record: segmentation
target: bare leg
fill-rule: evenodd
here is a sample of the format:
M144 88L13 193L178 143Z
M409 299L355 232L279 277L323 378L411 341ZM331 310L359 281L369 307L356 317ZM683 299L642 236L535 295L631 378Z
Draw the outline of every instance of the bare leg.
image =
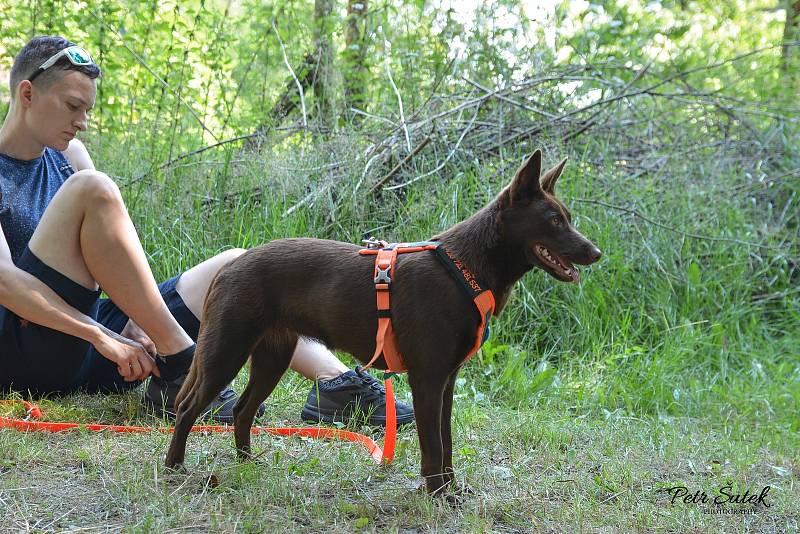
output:
M229 263L244 253L245 249L237 248L222 252L207 260L191 268L181 275L175 289L188 308L199 320L203 320L203 305L211 283L219 271Z
M192 341L171 315L159 292L137 234L125 207L117 186L105 175L96 171L80 171L69 178L51 201L29 243L30 250L47 265L87 288L94 289L99 284L112 300L149 335L160 354L173 354L191 345Z
M311 380L326 380L334 378L349 370L335 355L323 345L315 341L307 339L300 338L298 342L290 364L290 368Z

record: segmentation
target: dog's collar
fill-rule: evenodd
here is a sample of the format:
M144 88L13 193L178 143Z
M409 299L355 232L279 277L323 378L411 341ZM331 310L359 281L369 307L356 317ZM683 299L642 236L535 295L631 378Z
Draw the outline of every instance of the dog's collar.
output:
M449 251L445 245L437 242L430 242L438 244L435 250L436 255L445 266L452 277L456 279L469 295L481 315L481 326L477 342L464 360L465 364L490 336L491 332L489 321L494 312L495 302L492 291L457 258Z

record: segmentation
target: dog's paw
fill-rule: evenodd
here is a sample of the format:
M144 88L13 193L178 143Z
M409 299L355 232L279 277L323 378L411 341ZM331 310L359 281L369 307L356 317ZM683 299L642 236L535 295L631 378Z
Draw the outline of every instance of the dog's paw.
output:
M462 485L454 481L448 485L447 490L450 494L460 497L469 497L475 495L475 491L468 485Z
M213 473L206 477L204 484L204 488L212 489L216 489L219 485L219 480L216 474Z
M169 461L165 463L165 469L167 473L172 474L187 474L188 471L182 462L169 462Z

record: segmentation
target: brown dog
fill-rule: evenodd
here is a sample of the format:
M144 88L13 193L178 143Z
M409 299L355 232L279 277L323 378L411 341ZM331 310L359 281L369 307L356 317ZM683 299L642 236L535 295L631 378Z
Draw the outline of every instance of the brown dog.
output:
M329 347L343 350L366 363L374 353L377 320L375 287L373 283L374 256L359 255L359 245L317 239L283 239L249 250L217 275L208 293L196 353L189 374L179 394L176 427L166 459L168 468L183 462L189 428L218 391L234 378L250 356L250 380L235 408L235 441L240 458L250 454L250 430L258 406L272 391L287 368L299 336L318 339ZM399 255L392 290L392 319L398 346L408 369L422 457L422 472L429 492L438 493L453 480L451 418L454 383L462 360L474 343L480 316L469 297L431 252ZM505 305L515 282L533 267L541 268L560 281L580 281L573 263L588 265L600 259L601 251L571 226L570 213L554 196L554 187L566 160L541 176L541 152L537 150L518 171L511 184L477 214L434 237L493 291L498 315ZM385 368L383 356L376 361L376 367Z

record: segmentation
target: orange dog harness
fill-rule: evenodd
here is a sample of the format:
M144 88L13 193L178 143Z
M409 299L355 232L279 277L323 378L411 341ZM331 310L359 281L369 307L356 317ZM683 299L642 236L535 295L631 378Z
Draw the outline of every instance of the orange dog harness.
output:
M383 450L383 462L392 463L396 438L396 420L395 405L391 375L408 371L398 348L391 321L390 289L395 276L395 265L398 254L417 252L428 250L432 251L470 296L480 315L480 320L474 345L465 356L460 366L464 365L478 350L488 337L490 332L488 322L495 309L495 300L492 292L440 243L436 242L398 243L389 244L382 241L368 241L368 247L358 252L363 255L375 255L374 283L376 288L378 323L375 352L372 358L362 369L368 369L383 354L388 370L384 375L384 382L386 390L386 433Z
M462 286L472 298L481 318L477 331L475 343L463 360L461 365L467 362L477 351L489 335L488 321L494 311L495 302L492 292L488 289L456 258L441 243L433 242L403 243L387 244L383 242L376 242L381 248L368 248L358 251L363 255L376 255L374 275L374 281L377 297L378 325L376 340L376 349L371 361L362 368L369 368L383 353L389 372L399 373L408 371L397 347L391 321L390 288L395 276L395 265L398 254L417 252L428 250L433 251L449 272Z

